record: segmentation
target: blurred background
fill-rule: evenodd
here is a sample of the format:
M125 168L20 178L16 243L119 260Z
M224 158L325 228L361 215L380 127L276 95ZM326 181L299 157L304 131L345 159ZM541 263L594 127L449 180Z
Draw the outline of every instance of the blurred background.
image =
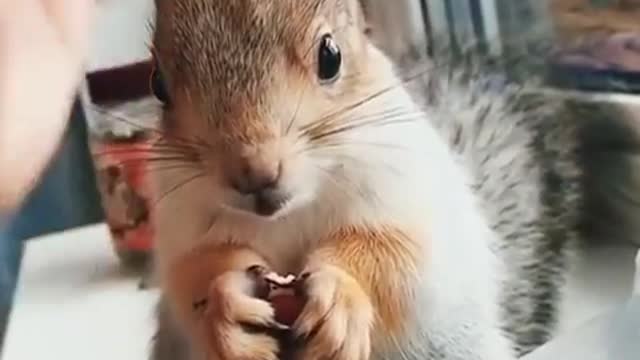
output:
M379 35L386 43L390 52L399 57L405 56L406 47L393 47L399 37L412 44L412 50L419 54L426 53L439 41L446 45L463 46L480 41L488 41L487 51L498 53L517 53L528 46L527 41L513 42L517 38L526 39L533 32L561 43L580 34L593 34L593 40L572 51L573 56L558 61L557 83L582 90L633 94L640 93L640 1L632 0L368 0L374 13L388 30ZM0 329L4 329L18 275L25 240L42 235L103 221L105 217L96 180L95 165L89 150L90 131L99 123L92 111L96 99L85 88L74 106L64 142L41 182L18 213L10 218L0 218ZM92 47L90 72L96 72L148 60L146 21L152 17L152 0L105 0L100 2L98 22ZM120 103L126 103L127 99L119 99Z

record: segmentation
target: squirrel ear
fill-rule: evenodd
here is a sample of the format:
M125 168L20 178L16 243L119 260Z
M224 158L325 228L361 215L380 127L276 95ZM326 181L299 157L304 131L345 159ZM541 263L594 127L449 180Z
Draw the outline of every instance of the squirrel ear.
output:
M370 8L371 8L370 4L371 0L358 0L359 14L360 21L362 25L363 31L365 35L370 36L372 32L370 17Z

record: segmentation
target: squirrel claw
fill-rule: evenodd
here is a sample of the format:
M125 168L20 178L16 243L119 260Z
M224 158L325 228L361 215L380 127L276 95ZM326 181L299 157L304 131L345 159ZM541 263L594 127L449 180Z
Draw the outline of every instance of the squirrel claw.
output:
M194 309L198 310L202 309L204 337L208 342L208 347L213 351L221 354L223 358L235 359L278 360L279 345L275 335L289 328L276 322L273 307L265 300L257 297L265 283L259 274L263 273L263 268L252 266L240 271L230 271L219 276L211 283L208 298L194 302Z
M293 327L296 337L296 341L304 344L301 358L308 360L317 360L326 359L327 353L332 354L331 359L342 360L368 360L371 352L370 334L373 321L373 309L368 297L354 278L344 271L334 266L326 265L303 276L302 285L306 291L307 302L300 316Z

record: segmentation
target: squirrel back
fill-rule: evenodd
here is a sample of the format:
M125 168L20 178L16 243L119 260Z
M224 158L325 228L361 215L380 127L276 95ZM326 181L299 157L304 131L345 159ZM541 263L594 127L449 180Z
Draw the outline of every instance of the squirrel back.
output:
M501 294L501 304L504 330L514 342L517 353L523 356L551 339L558 325L564 289L573 259L586 247L605 244L638 244L637 238L640 209L636 194L640 189L637 175L640 167L635 155L640 149L640 131L634 121L634 108L628 104L581 94L562 93L545 86L544 67L534 61L490 57L473 50L454 56L421 58L409 42L404 53L396 51L399 73L419 71L425 73L407 82L407 86L470 176L471 184L497 237L493 248L506 267Z

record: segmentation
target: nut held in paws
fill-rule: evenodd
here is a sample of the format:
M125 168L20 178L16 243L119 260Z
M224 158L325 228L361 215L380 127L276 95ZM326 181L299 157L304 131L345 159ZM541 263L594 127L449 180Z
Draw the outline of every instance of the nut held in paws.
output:
M291 326L296 320L302 311L304 304L301 298L293 294L283 294L270 297L269 300L275 311L275 317L276 321L284 325Z
M296 277L292 275L283 277L275 273L269 273L264 277L269 284L269 293L267 298L274 308L276 321L284 325L291 326L296 320L302 311L304 304L304 298L295 292Z

